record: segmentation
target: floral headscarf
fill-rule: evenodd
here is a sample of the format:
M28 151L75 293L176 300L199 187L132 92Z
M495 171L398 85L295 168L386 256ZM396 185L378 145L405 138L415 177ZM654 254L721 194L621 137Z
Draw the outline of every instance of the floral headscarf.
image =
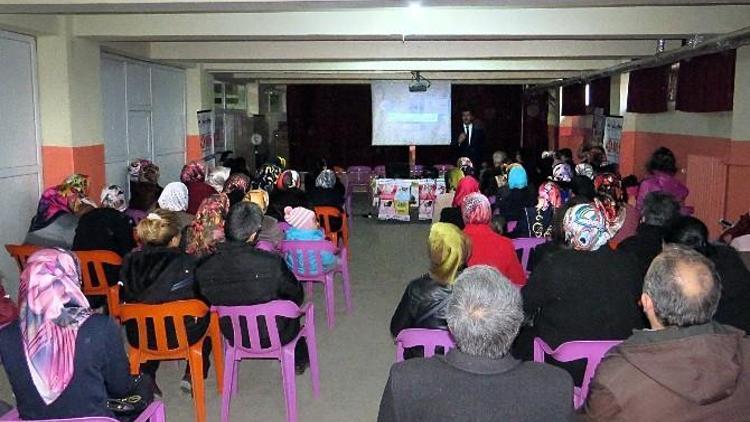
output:
M87 175L86 175L76 173L69 176L65 180L60 186L60 190L63 195L67 195L71 193L74 193L81 197L86 197L88 193L90 182Z
M301 184L301 178L298 172L294 170L286 170L282 172L277 181L277 188L284 190L294 188L300 188Z
M241 191L243 195L247 192L250 187L250 179L247 175L240 173L231 174L224 185L224 192L228 195L235 191Z
M123 212L129 207L126 199L124 190L118 185L111 185L102 189L100 200L101 206L105 208L111 208L121 212Z
M181 182L187 184L193 182L201 182L205 181L205 165L199 162L194 161L189 163L184 166L181 172L180 177Z
M571 168L569 164L564 162L560 162L553 166L552 175L552 180L559 182L572 182L572 172Z
M594 187L598 194L606 194L616 201L621 203L626 201L623 192L621 179L616 173L600 173L594 179Z
M334 171L329 169L325 169L318 175L315 181L315 185L320 188L327 189L332 189L336 184L337 179Z
M575 170L576 175L583 176L593 180L594 176L594 170L592 165L588 163L578 163L580 164L576 165Z
M461 230L451 223L436 223L431 226L428 241L428 249L431 263L430 268L430 273L432 277L445 284L452 285L457 276L459 271L464 265L467 258L470 254L471 245L469 239L465 236Z
M538 198L543 201L541 208L542 211L545 211L551 206L556 209L562 206L562 198L560 189L556 183L550 181L547 181L540 186L538 190Z
M230 203L227 194L214 194L205 199L201 204L196 214L193 222L187 232L188 237L186 251L188 254L200 257L213 253L217 245L225 240L225 235L224 231L225 219L229 209Z
M282 172L281 168L273 164L266 163L260 168L256 174L252 182L252 189L262 189L270 193L274 188L278 179Z
M593 204L580 204L569 209L565 214L563 221L563 227L565 234L565 240L574 250L589 251L595 251L605 244L610 240L611 236L608 230L607 223L605 216L598 207Z
M29 231L36 231L48 226L59 216L66 213L72 213L77 202L84 200L87 193L89 185L88 176L77 174L73 174L66 179L62 184L48 188L43 192L38 203L37 211L32 220Z
M481 193L476 192L470 194L465 197L461 206L462 217L465 224L488 224L492 216L491 206L488 199Z
M626 215L626 208L616 201L610 196L606 194L601 194L593 201L596 206L604 216L606 221L608 231L613 238L622 227L624 223Z
M88 301L80 289L81 284L80 267L78 261L71 252L54 249L43 249L30 256L20 278L19 295L19 325L22 337L24 352L33 383L43 401L48 405L56 400L68 386L73 376L76 340L79 329L92 313Z
M141 182L145 183L158 184L159 176L159 167L149 160L143 159L137 159L130 163L129 168L130 179L134 182Z
M459 181L457 185L456 190L452 204L453 207L458 207L460 208L462 204L465 197L471 193L479 192L479 184L477 180L471 176L465 176Z
M518 164L514 164L510 166L508 173L508 185L509 189L525 189L528 185L528 179L526 171L522 165Z

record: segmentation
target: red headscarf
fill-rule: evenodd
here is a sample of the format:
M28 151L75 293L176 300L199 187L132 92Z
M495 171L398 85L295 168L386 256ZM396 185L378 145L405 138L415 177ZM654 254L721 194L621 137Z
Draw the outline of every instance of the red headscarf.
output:
M458 182L455 195L452 204L453 207L461 207L464 198L470 193L479 192L479 183L474 177L470 176L465 176Z

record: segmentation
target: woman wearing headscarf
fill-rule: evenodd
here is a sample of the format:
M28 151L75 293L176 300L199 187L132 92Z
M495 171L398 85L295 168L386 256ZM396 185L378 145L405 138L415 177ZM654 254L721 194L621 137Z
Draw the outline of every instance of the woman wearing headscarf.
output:
M81 216L92 209L91 201L87 199L89 184L87 175L73 174L66 179L62 184L48 188L43 192L38 204L37 212L32 220L24 243L47 247L59 247L67 249L71 248L74 240L76 227Z
M217 192L205 182L206 174L205 166L199 162L194 161L185 165L181 171L180 180L188 187L188 206L186 211L188 214L195 215L201 203L208 197Z
M526 207L514 230L510 233L509 237L514 238L530 237L541 238L543 237L548 238L552 236L552 228L553 218L556 210L562 206L562 198L559 186L553 182L548 181L539 186L537 204L532 207Z
M130 192L131 196L129 204L130 208L142 211L146 213L154 209L162 189L158 182L160 176L159 167L149 160L141 159L137 159L130 163L128 171L130 176Z
M455 225L437 222L431 226L427 244L430 267L428 272L409 282L397 307L392 317L390 327L391 334L395 337L401 330L409 328L445 328L447 324L445 318L445 313L452 289L452 285L461 270L465 267L467 258L471 251L471 242Z
M464 176L463 172L458 168L453 168L444 174L446 189L445 193L439 194L434 202L432 224L436 223L440 221L442 211L447 208L452 206L453 200L455 196L458 183Z
M524 209L535 205L536 201L529 189L526 171L520 164L514 164L509 167L508 174L508 186L509 190L507 196L499 198L496 203L496 207L500 215L504 217L507 222L514 221L518 221L524 216Z
M242 201L250 187L250 178L246 175L242 173L232 173L224 184L223 192L229 197L230 205L234 205L234 204Z
M287 207L304 207L310 210L314 208L305 192L301 190L301 178L299 173L294 170L286 170L281 173L276 183L276 188L270 194L270 203L268 211L269 215L280 220L284 218L284 209Z
M467 266L482 265L488 265L495 268L517 286L523 286L526 282L526 274L519 260L511 240L495 232L489 225L492 215L491 207L487 198L479 192L468 194L464 199L461 208L463 218L465 225L463 231L472 243L472 252L467 261Z
M212 187L217 193L222 193L225 185L230 176L230 169L226 167L221 166L217 166L211 169L210 169L206 177L206 183Z
M276 185L278 179L282 172L282 168L270 163L266 163L261 166L256 173L251 185L252 189L262 189L270 193L272 192Z
M21 420L38 420L100 416L114 417L105 405L108 398L127 396L133 384L121 338L120 328L109 316L94 314L80 289L81 279L79 264L72 253L55 249L45 249L32 254L20 278L19 293L19 317L0 331L0 357L13 391Z
M308 192L309 199L313 207L320 206L326 206L333 207L343 212L343 205L345 201L345 189L342 183L339 182L334 170L325 169L316 178L314 188ZM338 232L341 228L342 220L337 218L330 218L331 231Z
M731 325L750 334L750 272L735 249L726 245L718 244L712 244L709 239L708 229L704 223L695 217L683 216L673 223L664 238L665 243L673 243L683 245L693 249L705 256L712 261L721 281L721 295L714 319L721 323Z
M685 205L685 201L689 193L689 189L680 181L676 178L677 170L677 165L674 153L669 149L665 147L659 147L653 154L646 167L648 175L641 183L639 188L636 206L638 210L642 210L646 196L651 192L664 192L671 195L681 205L681 214L690 216L693 212L693 208Z
M103 189L100 198L100 206L103 208L111 208L123 213L130 219L133 226L137 225L140 220L146 216L145 212L135 209L129 208L124 189L118 185L109 185Z
M461 210L461 206L465 197L472 193L479 192L479 183L473 176L464 176L459 181L457 185L456 190L451 206L443 209L440 215L440 222L450 223L453 224L461 230L464 228L464 222Z
M158 200L159 209L164 209L173 212L177 220L179 229L181 233L185 228L191 224L194 219L193 215L187 212L189 201L189 192L187 186L181 182L171 182L165 186Z
M594 186L600 203L604 210L609 222L613 245L617 245L623 240L635 234L640 220L640 215L635 207L629 204L626 192L622 187L622 183L620 177L614 173L602 173L595 176L594 181Z
M571 207L565 214L563 220L566 247L548 256L535 267L528 282L522 290L524 309L529 325L524 327L515 343L515 355L525 359L531 359L531 345L534 337L540 337L554 349L564 342L575 340L615 340L628 338L634 329L643 328L643 316L637 304L642 288L642 276L638 262L628 254L614 251L606 245L610 238L604 214L594 205L586 203ZM585 364L561 365L570 372L578 386L581 382Z
M195 257L200 258L213 253L218 243L223 242L225 238L224 229L225 219L229 209L229 200L225 194L214 194L203 201L196 214L194 221L188 228L186 232L187 237L184 242L186 252Z
M246 193L244 200L258 205L264 214L260 230L257 236L257 240L270 242L274 247L278 247L280 243L284 238L284 234L281 230L276 219L265 214L268 208L269 200L269 194L265 190L259 189L253 189Z

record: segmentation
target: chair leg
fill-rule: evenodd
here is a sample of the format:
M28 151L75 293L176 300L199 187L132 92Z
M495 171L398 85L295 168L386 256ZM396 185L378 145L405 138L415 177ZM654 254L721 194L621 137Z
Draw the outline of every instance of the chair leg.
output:
M218 381L223 379L224 368L223 339L219 325L219 316L215 313L211 313L209 325L209 334L212 345L213 358L216 372L217 388L218 393L222 394L223 383Z
M131 346L128 346L128 352L129 350L128 357L129 355L130 373L132 375L138 375L140 372L140 352L135 348Z
M203 369L202 346L200 342L198 344L190 347L189 354L189 360L195 416L197 422L206 422L205 395L205 385L203 377Z
M327 319L327 324L329 329L333 329L335 326L335 296L334 273L331 272L326 275L324 283Z
M317 400L320 396L320 380L318 359L316 334L315 331L314 318L311 307L311 310L306 317L305 324L305 339L308 351L313 397Z
M303 284L304 284L305 294L306 300L312 302L313 296L314 295L313 284L315 282L309 281L304 281Z
M352 310L352 299L350 279L349 271L348 254L348 249L342 249L342 253L340 265L342 280L343 291L344 295L347 312L349 314Z
M235 360L233 350L227 348L225 355L225 364L223 377L222 381L223 385L222 403L221 412L221 422L228 422L229 420L231 400L234 394L236 394L236 385L234 385L236 374L238 370L237 362ZM217 378L217 384L219 381Z
M289 347L282 350L281 364L282 368L282 381L285 397L287 422L296 422L298 418L297 412L296 393L296 378L294 356L294 347Z

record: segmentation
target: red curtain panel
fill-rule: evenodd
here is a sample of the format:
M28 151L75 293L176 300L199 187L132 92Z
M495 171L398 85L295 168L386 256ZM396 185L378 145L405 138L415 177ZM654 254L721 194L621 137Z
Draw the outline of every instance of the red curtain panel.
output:
M610 115L610 94L611 78L607 77L594 80L590 82L589 97L589 105L593 108L602 108L604 111L604 115Z
M562 110L561 114L564 116L571 116L584 115L586 114L585 93L585 84L576 84L574 85L570 85L563 87L562 94Z
M722 52L693 58L680 62L677 87L676 109L687 112L710 112L729 111L733 109L734 77L735 70L736 50Z
M667 111L668 82L670 65L666 65L658 67L634 71L630 73L629 79L628 92L627 111L637 113L658 113Z

